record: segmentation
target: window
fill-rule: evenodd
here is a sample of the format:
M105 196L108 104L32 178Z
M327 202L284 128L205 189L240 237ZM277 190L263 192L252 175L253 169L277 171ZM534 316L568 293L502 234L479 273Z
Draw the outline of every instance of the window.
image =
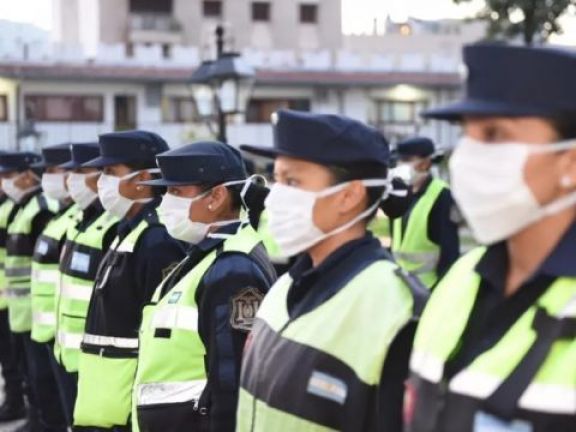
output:
M248 105L246 116L246 123L269 123L273 113L280 109L289 109L303 111L310 111L310 100L302 98L303 99L251 99Z
M386 100L377 101L377 124L412 124L419 121L419 113L423 110L425 110L428 104L427 101L408 101Z
M314 24L318 22L318 5L314 4L300 4L300 23L310 24Z
M171 14L172 12L173 0L130 0L129 8L131 13L164 13Z
M0 122L4 122L8 121L8 107L7 96L5 95L0 95Z
M219 0L203 0L203 16L210 18L222 18L222 2Z
M165 100L165 103L163 113L164 121L170 123L188 123L197 121L199 117L197 113L196 105L194 99L190 97L172 97Z
M98 95L26 95L24 100L25 104L25 114L27 120L31 120L51 122L103 122L103 97Z
M259 22L270 22L270 14L271 6L269 2L256 1L252 3L252 21Z

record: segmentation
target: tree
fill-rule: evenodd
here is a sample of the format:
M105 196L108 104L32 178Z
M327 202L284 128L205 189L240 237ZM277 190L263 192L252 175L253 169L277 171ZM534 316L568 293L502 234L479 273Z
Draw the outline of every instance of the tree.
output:
M488 38L497 38L501 37L510 38L521 36L527 45L531 45L536 42L545 41L550 35L563 32L558 20L570 7L576 6L576 0L485 0L485 5L476 18L483 20L488 22ZM469 2L472 0L452 0L457 4Z

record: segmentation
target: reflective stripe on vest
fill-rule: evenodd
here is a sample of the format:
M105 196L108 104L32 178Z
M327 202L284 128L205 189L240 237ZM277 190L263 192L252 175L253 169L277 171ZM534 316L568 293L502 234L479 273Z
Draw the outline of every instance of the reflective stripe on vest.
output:
M375 430L376 425L369 423L378 417L376 412L378 388L384 363L390 346L397 334L411 320L413 304L412 293L395 274L396 265L380 259L361 270L335 294L313 310L291 320L287 308L287 297L292 281L289 274L282 275L265 298L244 354L237 422L237 431L289 431L296 430L300 432L332 430Z
M84 334L82 341L83 343L104 348L107 347L112 347L124 349L137 349L139 342L138 338L125 338L104 336L88 334Z
M92 285L81 284L77 283L73 283L68 280L62 282L60 291L61 301L68 300L79 300L89 302L91 297L93 288Z
M475 358L469 365L459 372L446 383L443 379L445 364L460 344L480 288L481 280L474 268L485 252L484 248L477 248L460 259L438 285L426 309L419 325L410 362L412 387L415 391L413 417L407 422L412 431L429 430L469 430L467 426L482 406L522 363L532 346L539 341L534 325L538 312L557 319L576 318L576 278L557 278L533 305L527 309L498 341ZM576 340L560 338L552 341L552 347L526 388L522 387L519 400L511 400L519 409L530 412L530 416L576 415ZM422 412L438 414L437 418L418 416ZM445 387L449 395L442 393ZM439 398L433 394L444 394ZM453 422L448 425L440 422ZM467 402L459 404L460 399ZM451 415L457 411L458 416Z
M430 289L437 281L436 269L440 254L439 246L431 241L428 237L428 223L429 215L435 203L442 192L447 186L443 181L433 177L425 192L414 206L403 231L403 218L398 218L393 221L393 236L391 249L398 264L408 271L418 276L421 281Z
M156 383L142 384L138 385L136 391L137 404L141 406L163 404L181 403L189 401L198 401L206 385L207 380L192 380L194 381Z
M33 312L33 324L40 326L55 326L56 322L56 315L55 313L45 312Z
M81 346L83 335L80 333L70 333L59 330L57 333L57 341L59 345L63 348L71 349L75 350L79 350Z
M151 328L157 328L176 329L194 331L198 331L198 310L194 307L190 306L170 305L165 305L165 306L154 312L152 317Z

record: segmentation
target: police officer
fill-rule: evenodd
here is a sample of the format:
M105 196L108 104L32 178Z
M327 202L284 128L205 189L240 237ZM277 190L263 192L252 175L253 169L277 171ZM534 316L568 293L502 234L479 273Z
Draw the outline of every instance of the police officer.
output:
M55 375L51 365L56 323L55 305L59 282L58 267L63 238L68 227L76 222L79 209L71 200L66 186L68 171L58 166L69 161L71 157L70 143L42 148L43 162L35 165L44 169L41 183L44 194L49 198L59 202L59 210L46 226L36 241L32 262L31 293L32 319L31 344L35 349L35 360L33 364L35 371L38 402L42 407L40 421L50 425L52 429L66 430L66 424L61 400L53 396L57 387ZM50 415L49 419L41 418L46 415Z
M5 194L0 185L0 361L2 376L4 383L4 401L0 408L0 422L5 422L19 419L25 417L25 411L22 384L22 376L19 368L12 338L10 332L8 320L8 307L5 290L6 290L6 282L4 269L6 254L6 246L7 228L13 219L18 209L13 201ZM0 152L0 154L6 154L6 152ZM0 179L4 176L0 173Z
M345 117L281 111L274 118L274 149L242 147L247 151L263 156L275 157L275 183L266 201L271 232L283 253L288 256L302 254L289 272L280 278L263 301L245 351L237 420L239 431L297 431L340 430L351 431L396 430L400 429L403 388L413 328L412 321L420 304L420 297L415 303L411 289L396 275L398 268L366 228L389 187L388 175L389 150L387 142L376 130Z
M401 175L412 187L412 197L410 206L402 216L393 220L391 249L398 263L407 270L418 276L427 287L432 288L459 256L459 237L454 202L447 184L431 174L432 158L435 152L434 143L427 137L414 137L399 143L397 149L399 162L395 172Z
M234 431L234 424L242 353L245 341L262 298L276 278L275 273L259 237L248 221L241 220L241 209L247 198L246 192L250 186L240 154L230 146L219 142L198 142L157 156L163 179L144 182L148 185L168 187L168 191L158 210L171 236L190 244L187 256L159 286L145 311L141 329L137 376L134 390L135 412L140 431ZM257 200L244 210L260 212Z
M494 431L566 432L575 430L576 420L576 247L576 91L574 84L576 54L559 49L482 45L465 47L464 56L469 72L466 99L426 113L431 118L461 121L465 133L449 162L454 196L478 241L485 245L461 257L437 286L425 311L417 332L411 363L411 376L405 412L408 430L413 432Z
M8 228L5 268L9 313L9 324L20 355L19 362L23 369L28 386L28 392L30 407L29 418L34 426L44 430L59 430L62 426L62 418L58 403L54 404L50 395L46 393L44 384L52 378L49 370L46 366L47 353L44 346L34 343L30 338L32 326L32 313L30 292L31 286L31 269L35 243L49 221L59 209L59 203L43 194L40 187L41 157L32 152L0 154L0 169L4 174L2 181L2 188L15 203L18 210Z
M98 181L98 194L104 209L121 220L117 230L117 234L97 271L93 293L90 302L78 366L78 392L74 413L75 426L103 429L130 430L131 397L137 362L138 344L138 331L142 316L142 307L148 303L161 280L184 256L184 250L181 244L169 236L163 224L159 221L156 208L160 202L159 192L139 182L151 180L157 171L155 156L168 150L168 146L160 136L147 131L126 131L101 135L99 140L101 156L85 164L86 167L102 168L103 172Z
M99 143L75 143L71 145L72 160L59 166L72 171L67 178L68 191L81 212L77 222L67 229L62 250L59 269L60 290L57 303L57 336L54 348L53 366L58 382L60 395L69 428L73 423L73 410L77 392L78 360L88 306L98 265L116 234L117 218L104 211L97 194L97 181L100 175L100 169L83 167L82 164L99 157Z

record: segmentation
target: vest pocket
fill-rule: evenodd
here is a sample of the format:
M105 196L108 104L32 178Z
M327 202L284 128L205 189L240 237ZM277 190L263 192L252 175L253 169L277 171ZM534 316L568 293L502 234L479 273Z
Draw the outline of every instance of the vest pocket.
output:
M140 432L166 432L188 430L205 432L209 432L209 416L204 412L198 409L196 401L189 401L185 402L166 404L144 405L137 407L138 423Z

